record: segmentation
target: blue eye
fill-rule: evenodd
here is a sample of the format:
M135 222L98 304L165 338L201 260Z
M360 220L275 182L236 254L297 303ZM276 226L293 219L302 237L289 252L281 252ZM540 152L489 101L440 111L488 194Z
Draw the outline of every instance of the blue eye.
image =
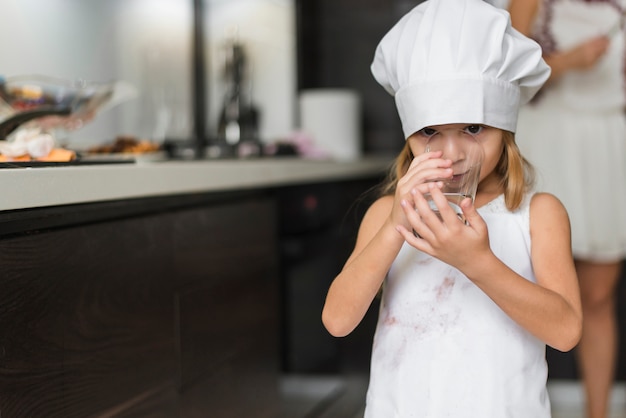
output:
M465 126L465 131L472 135L476 135L480 133L483 129L483 126L479 125L470 125L466 127Z

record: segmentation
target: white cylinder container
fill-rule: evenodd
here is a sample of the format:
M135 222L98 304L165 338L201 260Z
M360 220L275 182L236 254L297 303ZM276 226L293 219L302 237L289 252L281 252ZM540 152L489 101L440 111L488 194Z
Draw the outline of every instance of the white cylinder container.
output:
M361 100L359 95L356 91L347 89L311 89L301 91L299 98L299 106L300 126L301 130L310 135L318 148L328 153L330 157L339 160L355 160L362 156L361 135Z

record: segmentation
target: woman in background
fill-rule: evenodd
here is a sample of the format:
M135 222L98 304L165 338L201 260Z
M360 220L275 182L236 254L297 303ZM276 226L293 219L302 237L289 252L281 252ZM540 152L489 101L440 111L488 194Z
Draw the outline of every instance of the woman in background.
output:
M609 397L614 377L618 339L615 296L622 261L626 253L626 138L624 79L624 41L623 18L625 7L623 0L509 0L509 8L513 26L524 34L535 39L542 47L544 58L552 69L551 77L534 100L520 111L517 139L523 154L536 168L539 175L539 190L550 192L563 201L571 219L573 252L581 288L583 309L583 334L577 350L579 369L585 386L587 417L592 418L606 418L608 410Z

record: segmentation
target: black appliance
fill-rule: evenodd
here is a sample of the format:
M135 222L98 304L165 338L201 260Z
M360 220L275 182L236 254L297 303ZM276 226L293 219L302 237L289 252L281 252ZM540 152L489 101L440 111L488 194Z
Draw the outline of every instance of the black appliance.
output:
M325 329L321 321L321 312L330 283L341 270L354 245L360 221L371 200L372 194L363 194L381 179L377 178L333 183L286 187L278 191L282 288L282 370L287 373L334 373L348 370L369 371L369 358L371 351L371 341L377 315L377 303L374 303L364 320L353 334L344 338L333 338Z

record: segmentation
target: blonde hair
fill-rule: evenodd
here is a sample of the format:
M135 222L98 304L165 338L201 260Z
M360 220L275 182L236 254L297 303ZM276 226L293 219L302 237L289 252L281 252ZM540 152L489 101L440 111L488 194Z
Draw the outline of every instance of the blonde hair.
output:
M502 130L503 150L499 160L495 168L495 172L499 176L501 184L504 190L505 203L507 208L512 211L517 209L521 204L524 196L532 187L534 183L534 168L522 155L515 141L514 133ZM380 188L380 196L394 194L398 181L408 170L410 164L414 156L407 142L404 147L395 160Z

